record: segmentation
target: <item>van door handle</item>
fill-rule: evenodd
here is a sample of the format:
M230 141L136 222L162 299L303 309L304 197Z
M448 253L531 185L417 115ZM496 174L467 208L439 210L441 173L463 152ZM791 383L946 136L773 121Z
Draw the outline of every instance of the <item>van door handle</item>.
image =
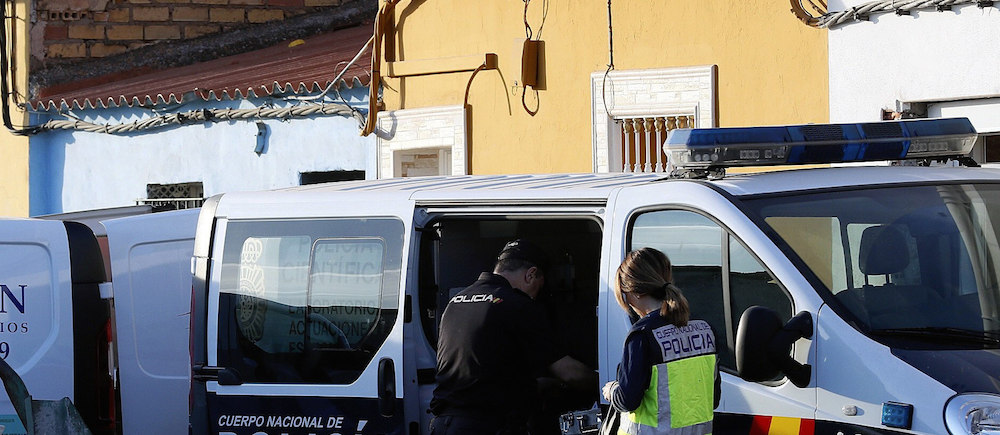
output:
M394 364L392 359L386 358L379 361L378 378L379 408L381 416L389 417L393 416L395 411L396 388Z
M210 366L196 365L192 367L192 380L200 382L216 381L221 385L241 385L243 381L239 373L234 369L226 367Z

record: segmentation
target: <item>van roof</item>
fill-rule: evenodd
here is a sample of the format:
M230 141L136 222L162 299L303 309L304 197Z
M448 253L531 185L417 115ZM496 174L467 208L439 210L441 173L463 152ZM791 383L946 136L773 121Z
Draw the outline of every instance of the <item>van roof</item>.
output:
M490 190L515 188L524 189L565 188L590 188L615 187L664 178L664 173L626 173L590 174L545 174L438 176L350 181L291 187L283 190L294 191L306 191L316 189L346 191L362 190L367 191L390 191L394 190L407 191L444 190L477 190L486 189Z
M967 181L979 182L986 181L1000 181L1000 170L991 168L976 168L941 166L937 167L895 166L860 166L858 167L844 167L799 169L756 174L734 175L712 182L717 186L735 196L766 194L868 185L868 186L915 183L953 183Z
M299 186L264 192L237 192L226 194L222 204L233 200L246 203L294 203L321 201L328 196L370 199L376 196L382 200L413 200L419 202L482 202L512 200L559 201L605 201L616 189L656 182L689 182L710 183L735 196L765 194L864 185L877 185L939 181L947 182L1000 180L1000 170L982 168L934 167L865 167L812 168L760 173L731 175L719 180L700 180L668 179L664 173L560 174L464 176L439 176L339 182Z
M321 195L335 192L339 195L357 194L363 197L370 197L375 194L387 199L409 199L418 201L455 200L496 199L511 198L548 199L570 198L575 199L605 199L617 188L657 181L667 178L665 173L630 174L626 173L604 174L478 175L417 177L328 183L293 187L274 191L283 195Z

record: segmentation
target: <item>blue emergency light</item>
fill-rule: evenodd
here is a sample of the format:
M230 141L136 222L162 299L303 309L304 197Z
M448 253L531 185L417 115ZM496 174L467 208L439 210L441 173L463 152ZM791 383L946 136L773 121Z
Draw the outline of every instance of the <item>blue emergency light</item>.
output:
M703 169L742 166L785 165L957 157L969 154L977 138L977 133L968 118L948 118L845 124L815 124L743 128L677 129L671 132L664 146L664 151L674 167L684 169Z

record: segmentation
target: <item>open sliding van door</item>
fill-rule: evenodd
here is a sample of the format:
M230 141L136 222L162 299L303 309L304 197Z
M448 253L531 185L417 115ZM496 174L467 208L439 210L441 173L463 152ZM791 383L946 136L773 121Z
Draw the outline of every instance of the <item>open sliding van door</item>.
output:
M195 316L205 315L205 327L199 331L199 319L194 319L194 347L205 342L205 364L199 364L199 351L194 348L192 429L194 433L231 434L405 434L402 399L403 307L402 271L406 270L414 205L403 196L388 201L344 192L284 192L228 194L220 198L210 227L203 210L198 236L200 241L207 226L213 235L207 251L196 241L195 287L203 275L207 282L205 298L195 293Z

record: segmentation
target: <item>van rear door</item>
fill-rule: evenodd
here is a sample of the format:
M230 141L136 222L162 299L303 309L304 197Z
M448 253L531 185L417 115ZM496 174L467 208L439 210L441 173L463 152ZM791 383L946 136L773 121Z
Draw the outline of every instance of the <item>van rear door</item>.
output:
M208 268L207 307L195 307L195 313L206 312L205 335L207 365L194 361L194 394L205 394L205 400L193 397L192 428L195 433L232 434L405 433L402 399L402 342L405 305L401 277L406 267L413 203L403 200L389 203L339 198L319 204L291 204L275 207L243 203L224 197L220 200L209 261L197 263Z
M115 315L122 415L121 421L123 434L177 434L186 432L188 418L189 362L188 351L191 277L190 268L198 210L194 209L143 215L103 221L107 234L114 289Z
M64 397L74 399L73 298L67 229L63 222L26 219L0 219L0 356L21 376L27 389L34 398L40 400L58 400ZM26 433L7 395L0 395L0 425L6 426L3 433Z

